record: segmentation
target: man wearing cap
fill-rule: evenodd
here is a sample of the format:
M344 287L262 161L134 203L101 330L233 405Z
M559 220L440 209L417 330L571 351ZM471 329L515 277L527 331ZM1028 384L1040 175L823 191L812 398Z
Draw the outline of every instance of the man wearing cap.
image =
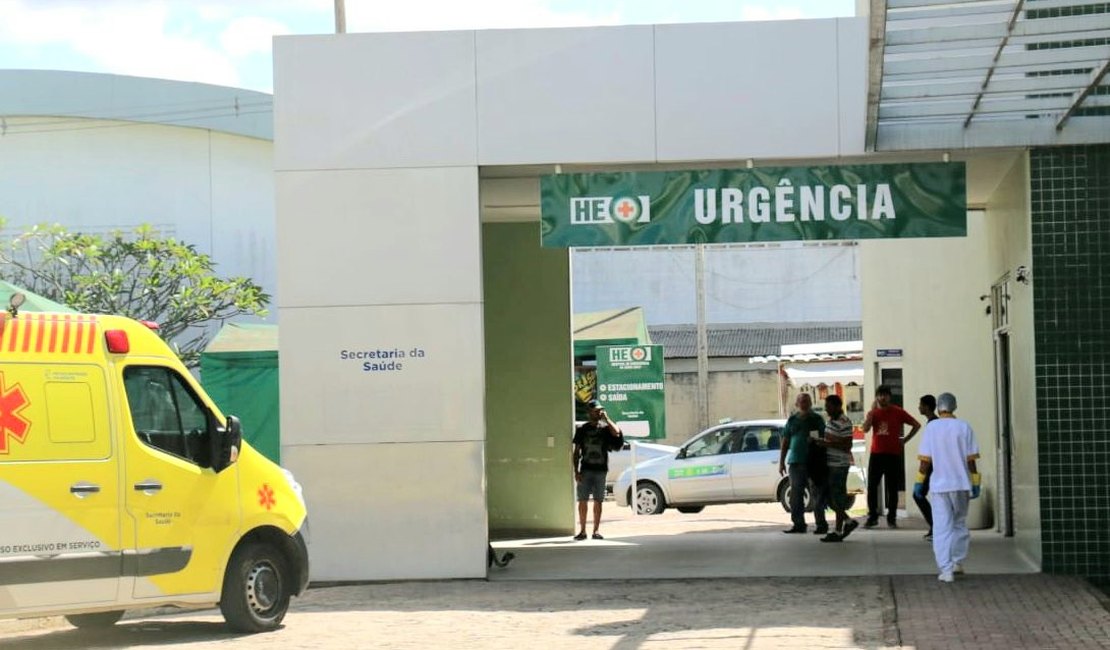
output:
M979 497L981 479L976 467L979 449L974 432L968 423L954 415L957 404L955 396L950 393L941 393L937 398L938 418L927 423L919 451L920 464L914 487L915 496L923 495L925 477L929 476L929 495L933 516L933 549L941 582L952 583L956 574L964 573L962 565L968 554L970 535L966 521L970 499Z
M578 426L573 439L572 466L577 484L577 503L580 528L574 540L586 540L587 503L591 495L594 499L592 539L604 539L598 530L600 522L605 491L605 481L608 468L608 454L610 450L622 449L623 443L623 433L611 420L597 400L591 400L588 404L588 421Z

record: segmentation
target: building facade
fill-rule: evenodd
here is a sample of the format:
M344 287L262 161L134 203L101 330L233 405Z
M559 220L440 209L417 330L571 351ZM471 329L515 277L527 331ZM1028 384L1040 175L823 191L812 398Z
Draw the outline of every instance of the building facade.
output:
M1075 191L1105 182L1105 120L1072 110L1065 125L1018 137L1012 125L998 125L996 97L987 96L966 129L936 127L926 143L904 124L921 104L925 118L947 117L922 97L896 83L898 74L939 74L900 50L938 52L930 31L891 23L899 5L867 17L790 22L293 37L276 40L276 184L283 323L283 428L296 431L282 453L306 483L319 545L321 580L481 576L487 535L566 533L572 528L568 381L570 267L566 251L538 247L539 175L562 172L901 162L963 161L967 170L968 236L958 239L874 241L859 246L866 386L897 375L907 396L951 390L982 439L988 495L977 507L1047 570L1106 576L1107 509L1098 501L1107 429L1094 426L1080 438L1063 423L1075 411L1095 421L1104 311L1097 289L1083 283L1103 266L1091 251L1107 217L1101 192L1080 200ZM410 372L368 374L344 357L344 350L424 350ZM1047 65L1063 56L1018 53L1014 65ZM1005 38L1006 20L981 27L984 40ZM372 531L403 529L403 539L377 539ZM432 472L413 469L426 458L436 458ZM1026 42L1044 29L1021 26Z

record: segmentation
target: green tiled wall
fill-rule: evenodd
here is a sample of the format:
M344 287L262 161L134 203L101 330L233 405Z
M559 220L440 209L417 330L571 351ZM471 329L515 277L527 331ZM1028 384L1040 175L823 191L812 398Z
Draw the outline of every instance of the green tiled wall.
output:
M1042 528L1043 571L1086 576L1103 585L1110 583L1110 486L1110 350L1110 144L1039 149L1030 152L1031 210L1037 414Z

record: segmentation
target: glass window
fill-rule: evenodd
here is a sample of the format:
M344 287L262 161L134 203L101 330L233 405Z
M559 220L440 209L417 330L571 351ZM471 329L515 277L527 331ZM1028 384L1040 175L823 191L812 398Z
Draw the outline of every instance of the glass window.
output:
M770 425L748 427L745 433L745 442L744 451L758 451L779 450L781 447L781 428Z
M203 467L210 466L210 451L207 410L192 392L182 378L168 368L131 366L124 370L124 383L133 425L136 434L142 442L152 447L190 461Z
M688 457L697 457L714 455L730 452L730 441L736 429L726 428L708 432L689 444L686 455Z

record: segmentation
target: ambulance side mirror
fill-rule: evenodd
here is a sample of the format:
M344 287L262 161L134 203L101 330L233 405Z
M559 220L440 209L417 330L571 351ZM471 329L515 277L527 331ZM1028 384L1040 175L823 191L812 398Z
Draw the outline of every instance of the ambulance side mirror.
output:
M212 438L213 444L213 469L218 473L236 462L242 441L241 424L237 416L229 415L225 426L217 427Z

